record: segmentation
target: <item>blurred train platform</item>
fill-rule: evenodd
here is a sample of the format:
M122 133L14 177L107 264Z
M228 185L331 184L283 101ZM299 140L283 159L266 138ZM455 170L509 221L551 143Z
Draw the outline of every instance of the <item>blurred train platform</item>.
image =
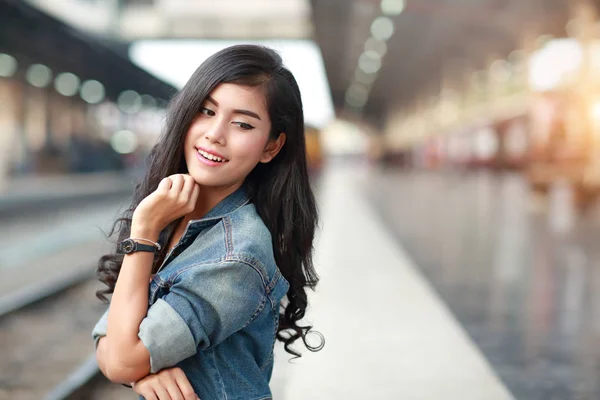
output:
M535 194L524 176L516 172L469 171L465 173L434 171L413 171L390 169L373 172L365 188L371 203L397 243L401 243L427 279L490 363L494 370L517 399L537 400L596 399L600 397L600 381L598 377L600 328L598 290L600 282L598 240L600 233L600 209L597 202L582 212L576 209L573 189L561 182L552 187L547 198L541 199Z
M304 351L303 358L289 362L287 354L278 348L272 385L275 399L355 399L366 398L389 399L459 399L488 400L513 398L467 333L379 216L369 200L368 191L374 176L351 159L326 168L319 183L318 198L322 218L321 229L316 245L315 265L321 276L321 281L311 298L306 320L325 336L326 343L323 351L313 354ZM398 184L390 180L386 183L391 186ZM395 202L400 207L401 199Z
M108 172L85 174L60 174L47 176L41 175L25 175L12 177L0 186L0 221L12 218L26 218L29 213L38 214L50 208L64 208L66 204L81 203L94 203L117 197L121 197L131 193L133 186L133 177L124 173Z

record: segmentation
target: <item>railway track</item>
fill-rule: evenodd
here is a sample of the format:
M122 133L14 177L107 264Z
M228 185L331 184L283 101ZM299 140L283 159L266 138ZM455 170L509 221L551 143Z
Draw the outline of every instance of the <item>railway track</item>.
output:
M95 291L103 285L94 278L95 260L112 248L102 233L108 231L115 218L128 202L121 186L111 191L102 191L100 186L88 190L101 196L92 199L81 196L66 199L69 192L60 187L52 197L57 204L26 210L33 201L7 202L5 196L0 207L0 274L0 400L103 399L137 399L132 390L109 382L99 373L93 355L92 328L106 308L95 296Z
M91 339L91 329L106 307L95 298L95 291L102 285L89 275L79 271L63 277L63 281L52 284L40 285L15 293L12 301L3 300L4 307L0 315L0 400L8 400L117 399L137 399L131 390L109 382L99 373L93 355L93 343Z

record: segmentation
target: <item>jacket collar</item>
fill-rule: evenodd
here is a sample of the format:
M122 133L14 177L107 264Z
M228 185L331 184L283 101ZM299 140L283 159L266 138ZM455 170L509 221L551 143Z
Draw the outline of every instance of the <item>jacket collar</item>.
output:
M249 203L250 201L245 185L243 185L225 198L209 211L205 216L200 219L190 221L189 225L195 225L199 224L202 225L207 222L215 220L219 220L224 217L224 216L233 212L239 208Z
M182 237L171 253L169 253L158 270L159 271L172 260L182 252L185 246L180 246L180 243L188 242L196 237L200 231L208 227L216 224L226 215L231 213L250 202L245 186L243 185L224 199L209 211L203 218L195 220L189 221Z

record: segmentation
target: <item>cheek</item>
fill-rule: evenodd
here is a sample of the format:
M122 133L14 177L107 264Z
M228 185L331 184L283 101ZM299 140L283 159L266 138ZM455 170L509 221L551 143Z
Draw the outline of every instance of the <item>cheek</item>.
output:
M205 122L199 117L196 117L191 123L189 127L185 136L185 141L186 145L197 139L200 134L204 129Z
M184 143L184 153L186 160L191 156L195 155L194 144L197 138L197 134L194 133L198 131L198 123L194 122L190 127L187 132L185 136Z
M236 144L237 153L238 151L240 155L245 155L247 159L257 160L261 157L265 148L267 141L266 137L260 136L252 136L248 135L240 139Z
M186 162L189 162L190 157L193 155L192 152L191 142L192 141L188 140L189 135L187 136L186 137L184 143L184 151L183 151Z

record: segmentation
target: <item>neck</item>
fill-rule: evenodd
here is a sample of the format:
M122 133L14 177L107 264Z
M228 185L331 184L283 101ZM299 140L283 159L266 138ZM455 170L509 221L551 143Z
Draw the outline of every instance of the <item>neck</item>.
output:
M223 187L208 187L202 186L200 189L200 193L194 210L191 214L186 215L183 222L186 223L192 220L202 219L207 213L224 199L240 187L242 185L240 184Z

